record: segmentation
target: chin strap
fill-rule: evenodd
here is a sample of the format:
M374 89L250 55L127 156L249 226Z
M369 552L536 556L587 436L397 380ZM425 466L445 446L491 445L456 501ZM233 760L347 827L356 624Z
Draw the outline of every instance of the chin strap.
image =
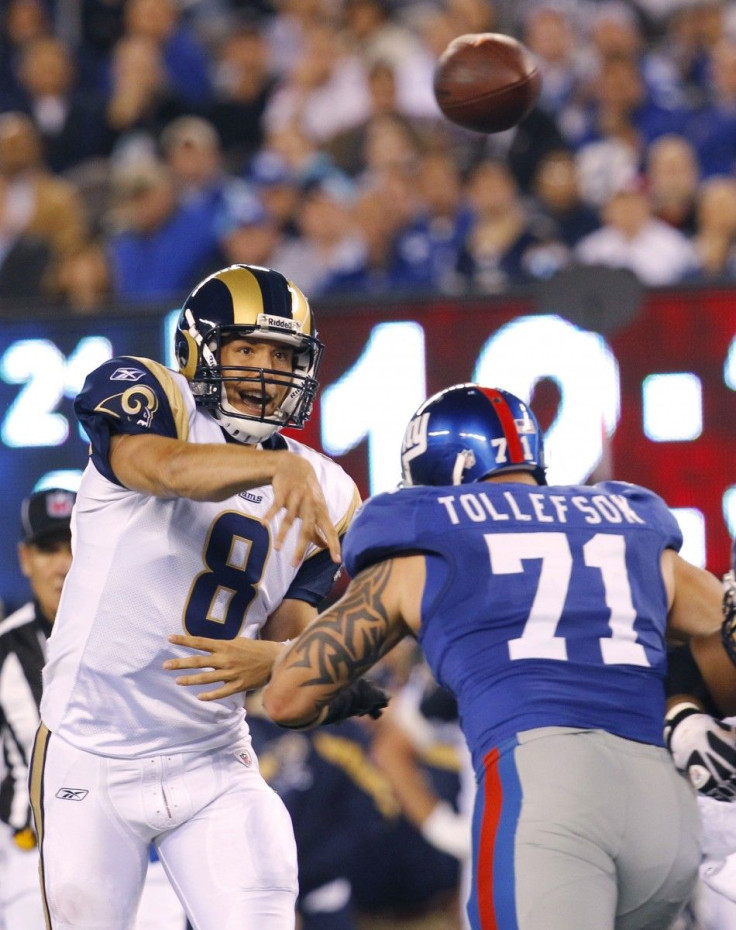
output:
M218 424L231 438L237 442L248 445L256 445L269 439L280 427L274 425L271 432L263 436L256 436L251 433L246 431L245 424L249 424L251 421L243 420L243 426L240 425L239 418L233 417L222 413L218 408L210 411ZM258 424L264 426L270 426L270 424Z
M462 484L463 475L466 470L475 466L476 462L475 456L472 450L464 450L457 454L452 472L452 484L456 486Z
M269 438L276 432L284 427L285 423L273 423L243 416L229 404L226 398L226 389L223 383L220 404L212 410L213 415L223 429L237 441L245 444L254 445L264 441Z
M188 333L196 344L206 364L211 367L217 367L217 361L213 352L207 344L198 328L197 323L190 309L184 311L184 317L188 325Z

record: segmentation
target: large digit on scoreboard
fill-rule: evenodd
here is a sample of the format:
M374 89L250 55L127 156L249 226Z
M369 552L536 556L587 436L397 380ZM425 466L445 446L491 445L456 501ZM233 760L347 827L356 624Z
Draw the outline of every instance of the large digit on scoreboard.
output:
M3 420L0 435L4 444L10 447L57 446L65 442L69 432L69 423L66 417L55 410L64 396L73 397L80 392L87 373L113 356L111 342L103 337L86 337L81 339L71 354L67 358L50 339L22 339L11 344L0 359L0 376L6 383L23 385L16 398L10 406Z
M544 437L548 461L548 479L550 483L577 483L587 478L602 461L606 443L616 429L620 413L620 389L618 365L610 347L601 335L583 330L556 315L521 317L502 327L489 338L482 349L473 372L472 380L489 386L502 387L529 401L536 384L544 378L553 379L559 387L561 396L558 412Z
M354 365L336 382L323 390L321 405L321 441L324 451L330 455L343 455L367 437L369 460L369 486L371 494L395 488L400 476L400 448L406 424L416 409L426 398L424 330L417 322L388 322L375 326L363 352Z

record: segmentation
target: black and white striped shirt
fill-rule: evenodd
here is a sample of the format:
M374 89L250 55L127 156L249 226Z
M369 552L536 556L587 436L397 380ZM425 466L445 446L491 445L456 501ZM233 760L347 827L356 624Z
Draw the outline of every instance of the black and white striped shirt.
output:
M15 833L31 825L27 786L28 768L34 739L39 720L39 707L42 689L42 670L46 656L46 642L52 628L34 602L29 602L0 622L0 742L7 772L0 786L0 820L7 823Z

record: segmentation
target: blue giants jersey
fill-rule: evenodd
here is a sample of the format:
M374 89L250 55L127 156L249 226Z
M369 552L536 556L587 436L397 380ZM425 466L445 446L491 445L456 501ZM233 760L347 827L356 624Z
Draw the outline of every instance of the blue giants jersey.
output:
M569 488L483 482L464 486L407 488L373 498L364 505L346 536L343 552L346 566L351 575L374 563L397 554L424 553L427 567L419 640L436 680L456 695L462 727L477 766L490 749L520 731L545 725L603 729L628 739L661 745L664 704L666 593L659 560L665 548L679 549L683 540L676 522L661 498L644 488L617 482Z

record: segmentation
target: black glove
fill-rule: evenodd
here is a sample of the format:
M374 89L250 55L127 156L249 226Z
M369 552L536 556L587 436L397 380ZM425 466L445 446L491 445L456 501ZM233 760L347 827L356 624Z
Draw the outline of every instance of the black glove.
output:
M374 719L378 719L389 700L389 694L363 678L359 678L348 688L335 697L328 707L328 712L321 725L333 723L355 716L367 715Z
M664 734L666 743L677 769L684 773L699 793L720 801L732 801L736 796L736 729L701 711L696 705L684 702L674 706L666 715Z

